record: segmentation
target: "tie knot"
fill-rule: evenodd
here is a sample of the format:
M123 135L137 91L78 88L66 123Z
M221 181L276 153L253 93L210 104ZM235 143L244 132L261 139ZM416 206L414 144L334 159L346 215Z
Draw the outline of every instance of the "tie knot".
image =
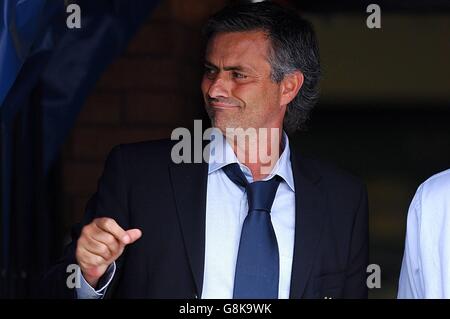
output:
M276 176L268 181L258 181L251 183L247 185L247 195L249 208L249 212L254 211L265 211L270 214L271 209L276 193L278 187L280 182L278 176Z
M234 163L223 167L225 173L231 181L240 186L246 188L249 207L249 212L256 211L265 211L269 213L271 209L276 193L278 187L280 182L280 176L275 176L267 181L257 181L249 184L238 164Z

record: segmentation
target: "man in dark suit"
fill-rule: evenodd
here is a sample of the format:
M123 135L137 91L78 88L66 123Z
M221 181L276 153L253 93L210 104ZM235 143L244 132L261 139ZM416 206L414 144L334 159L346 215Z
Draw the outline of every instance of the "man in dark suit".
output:
M211 17L204 30L208 41L205 57L205 70L201 86L207 111L215 129L206 162L198 163L180 163L174 151L175 142L167 140L118 146L110 153L96 193L88 203L84 220L74 232L73 241L68 247L64 258L46 276L46 285L52 296L87 298L115 297L124 298L367 298L366 269L368 261L368 218L366 189L358 179L330 165L306 157L290 143L287 135L302 127L316 101L320 69L317 44L311 25L296 15L276 5L264 2L228 7ZM67 267L71 264L79 265L81 272L79 285L73 290L68 283Z

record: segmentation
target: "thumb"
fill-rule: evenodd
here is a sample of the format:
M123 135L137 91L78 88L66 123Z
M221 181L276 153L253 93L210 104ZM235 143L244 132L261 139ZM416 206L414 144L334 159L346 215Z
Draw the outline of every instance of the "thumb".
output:
M128 244L134 243L137 240L142 236L142 234L141 230L137 229L130 229L125 232L129 235L130 241Z

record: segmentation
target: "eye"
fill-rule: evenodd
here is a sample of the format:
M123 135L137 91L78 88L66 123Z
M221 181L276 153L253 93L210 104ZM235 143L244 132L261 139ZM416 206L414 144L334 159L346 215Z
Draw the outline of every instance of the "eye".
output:
M215 69L210 67L205 66L204 70L204 74L209 78L214 76L217 73Z
M233 77L239 79L246 79L247 77L247 76L241 73L237 72L233 72Z

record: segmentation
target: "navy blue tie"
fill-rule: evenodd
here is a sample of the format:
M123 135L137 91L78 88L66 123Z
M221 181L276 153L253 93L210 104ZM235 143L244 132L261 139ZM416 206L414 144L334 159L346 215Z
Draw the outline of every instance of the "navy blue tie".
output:
M231 181L247 190L247 195L249 210L242 227L238 254L236 266L235 275L233 298L238 299L274 299L278 298L279 267L279 254L276 236L272 225L270 213L277 189L280 182L280 177L276 176L267 181L258 181L251 183L248 182L238 164L234 163L226 166L222 169Z

